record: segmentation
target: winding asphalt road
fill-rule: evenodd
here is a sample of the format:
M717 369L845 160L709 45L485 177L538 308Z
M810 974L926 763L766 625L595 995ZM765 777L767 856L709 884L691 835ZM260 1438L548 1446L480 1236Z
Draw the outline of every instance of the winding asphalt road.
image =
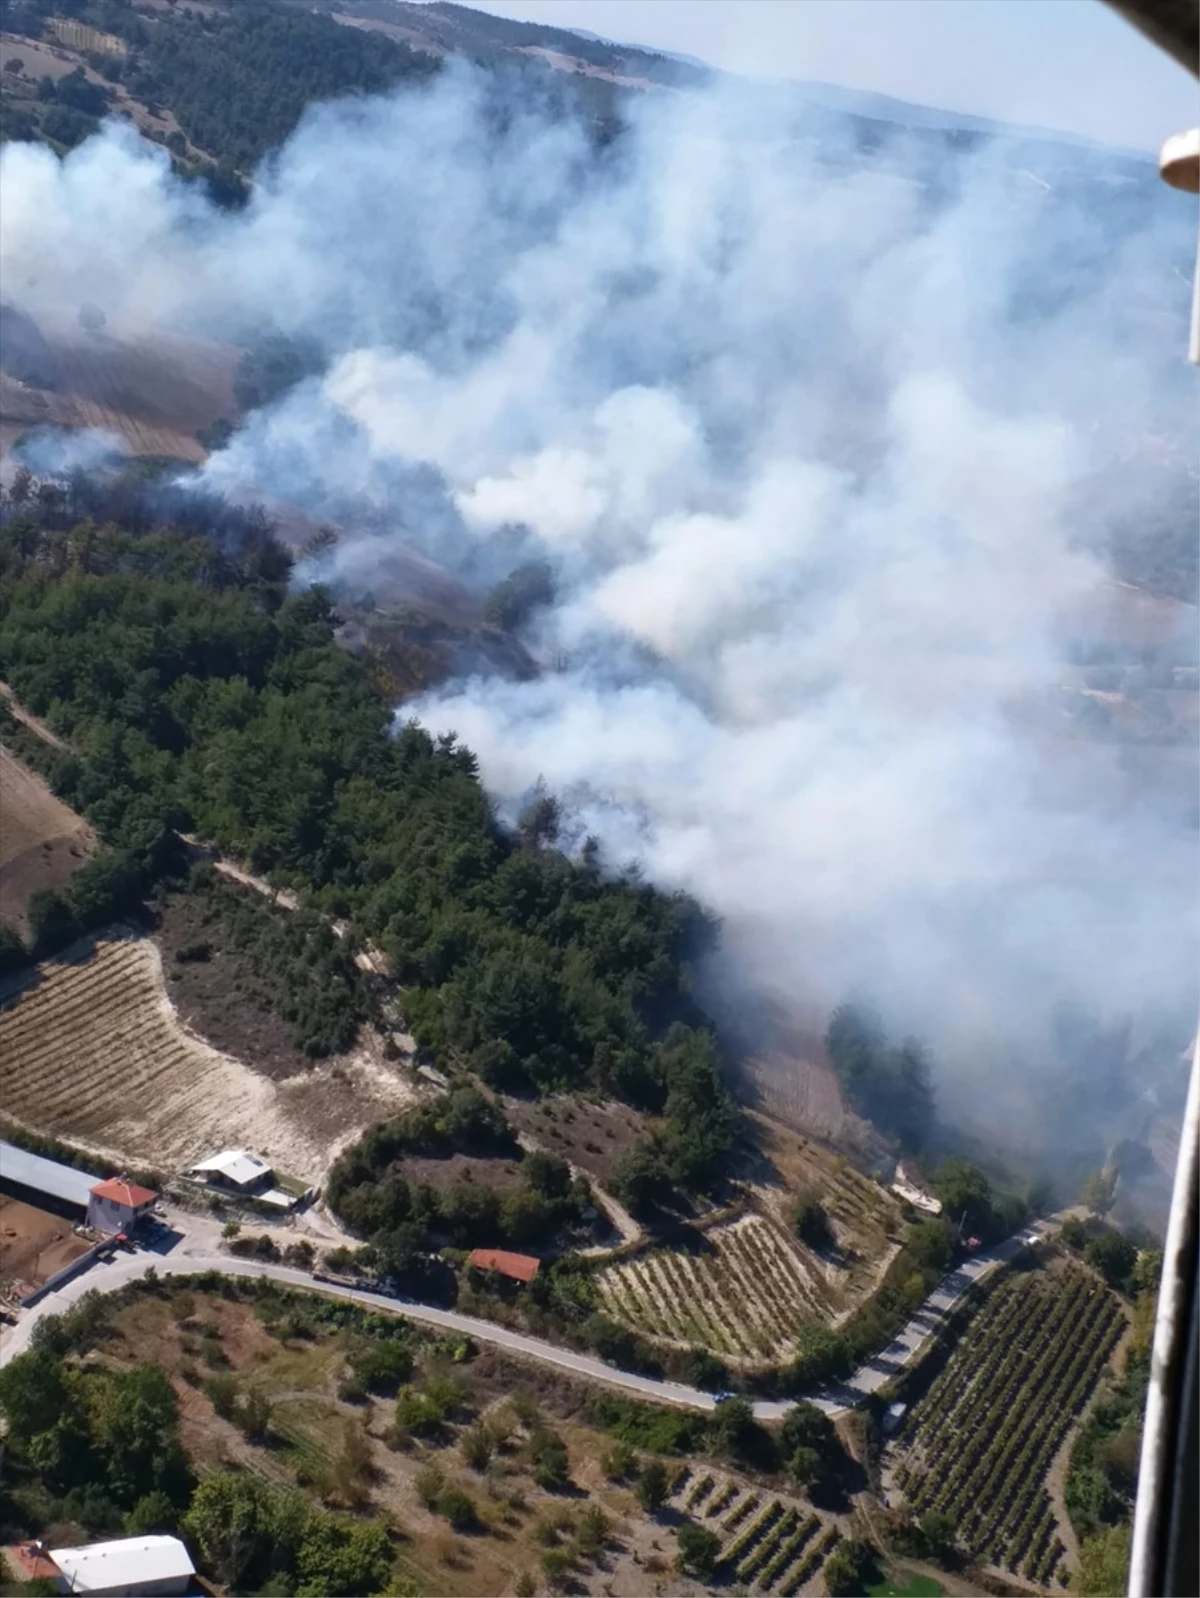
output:
M320 1292L496 1346L651 1401L706 1411L715 1408L716 1396L701 1390L624 1371L591 1356L574 1352L483 1320L396 1297L327 1282L317 1282L302 1270L215 1253L189 1254L177 1259L146 1253L97 1264L27 1311L0 1343L0 1367L28 1348L35 1328L44 1316L62 1313L90 1291L113 1292L155 1271L159 1277L192 1275L209 1270L232 1276L267 1278L301 1290ZM1042 1222L992 1249L978 1253L943 1280L892 1343L834 1391L811 1395L808 1400L832 1417L849 1411L915 1359L921 1348L971 1286L1004 1261L1012 1258L1030 1239L1048 1236L1054 1224ZM791 1406L791 1401L757 1400L753 1406L755 1418L764 1421L780 1420Z

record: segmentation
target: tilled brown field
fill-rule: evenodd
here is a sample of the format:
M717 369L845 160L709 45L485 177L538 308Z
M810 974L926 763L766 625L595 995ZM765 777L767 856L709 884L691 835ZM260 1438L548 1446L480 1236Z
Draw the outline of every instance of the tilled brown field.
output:
M227 346L166 334L124 336L110 331L88 334L77 328L43 328L11 307L3 308L4 370L0 384L0 420L14 436L27 428L43 425L100 428L121 435L131 453L201 462L207 453L196 439L196 430L233 411L232 380L238 352Z
M168 1169L181 1167L230 1144L252 1146L285 1172L310 1182L320 1181L334 1153L369 1124L396 1113L418 1096L409 1079L385 1063L372 1038L351 1055L274 1082L184 1028L165 993L159 952L152 939L130 935L85 942L60 959L0 986L0 1057L4 1062L4 1108L12 1117L36 1129L74 1138L138 1164Z

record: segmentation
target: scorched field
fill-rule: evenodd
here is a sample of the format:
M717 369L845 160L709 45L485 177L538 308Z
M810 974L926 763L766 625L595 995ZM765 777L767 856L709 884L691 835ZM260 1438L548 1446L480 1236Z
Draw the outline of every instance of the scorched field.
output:
M1045 1480L1052 1460L1096 1384L1123 1332L1126 1317L1117 1298L1092 1273L1073 1266L1016 1277L993 1294L943 1371L911 1412L896 1446L903 1455L894 1477L914 1511L944 1510L954 1518L961 1543L978 1562L1008 1570L1041 1587L1066 1578L1063 1547Z
M170 1169L188 1164L222 1147L249 1143L282 1171L309 1181L319 1181L336 1150L371 1123L395 1114L416 1096L413 1087L385 1064L369 1039L354 1053L277 1082L207 1044L182 1026L166 993L158 947L149 937L110 937L82 945L0 985L0 1058L4 1063L4 1110L32 1128L76 1139L142 1166Z
M597 1282L605 1307L613 1317L648 1337L711 1350L731 1360L749 1363L771 1362L788 1357L800 1326L815 1319L830 1320L834 1307L824 1278L777 1227L758 1214L747 1214L697 1233L697 1250L657 1249L616 1262L601 1273Z

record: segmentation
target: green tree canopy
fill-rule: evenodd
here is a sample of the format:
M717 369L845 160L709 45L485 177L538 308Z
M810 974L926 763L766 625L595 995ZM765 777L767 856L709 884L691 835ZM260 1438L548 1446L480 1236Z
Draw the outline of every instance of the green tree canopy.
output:
M710 1528L688 1521L677 1528L678 1557L677 1562L681 1571L704 1583L710 1582L715 1572L721 1545L720 1538Z
M665 1502L669 1491L669 1483L666 1468L661 1461L652 1459L645 1464L637 1477L634 1489L638 1502L647 1513L655 1514Z
M1132 1533L1129 1525L1117 1525L1101 1531L1081 1542L1079 1569L1072 1587L1083 1598L1112 1598L1127 1592Z

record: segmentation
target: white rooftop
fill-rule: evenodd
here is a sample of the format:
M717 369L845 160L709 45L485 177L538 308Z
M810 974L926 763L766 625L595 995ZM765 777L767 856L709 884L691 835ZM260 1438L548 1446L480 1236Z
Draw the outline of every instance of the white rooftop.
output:
M272 1168L258 1156L245 1149L233 1149L220 1152L192 1168L193 1173L217 1173L236 1186L247 1186L272 1175Z
M50 1550L50 1556L66 1577L70 1592L120 1591L125 1587L193 1576L194 1567L183 1541L168 1535L151 1535L142 1537L122 1539L80 1547Z

